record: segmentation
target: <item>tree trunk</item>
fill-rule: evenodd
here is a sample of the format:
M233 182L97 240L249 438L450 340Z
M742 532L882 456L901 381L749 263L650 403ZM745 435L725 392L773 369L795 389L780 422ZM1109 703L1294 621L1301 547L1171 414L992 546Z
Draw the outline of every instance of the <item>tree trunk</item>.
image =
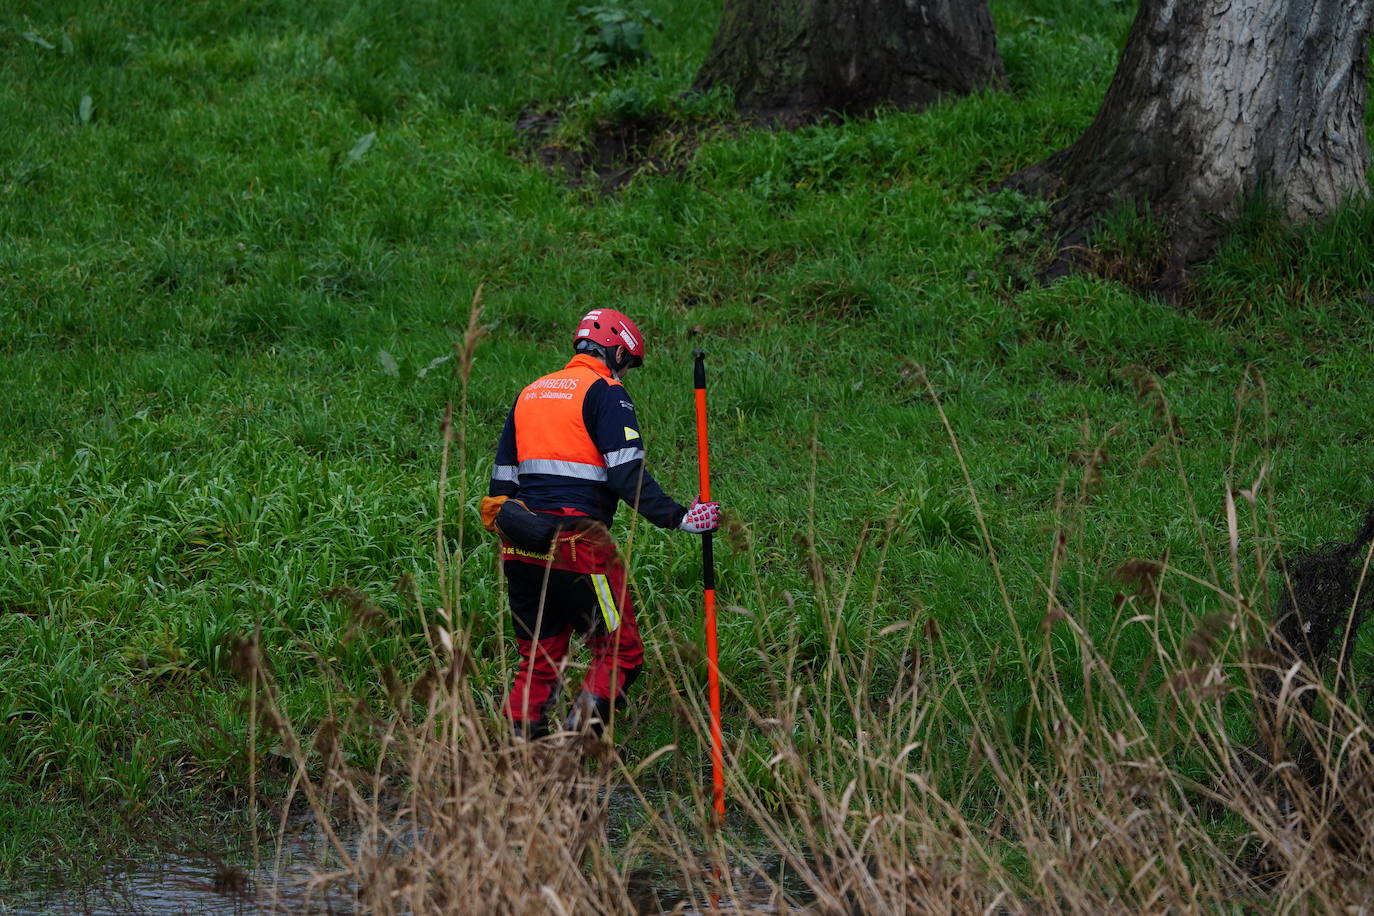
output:
M1342 201L1365 191L1369 151L1364 123L1366 100L1365 67L1373 1L1357 0L1142 0L1112 83L1094 121L1074 144L1012 181L1059 195L1054 222L1070 249L1088 239L1102 213L1125 202L1149 213L1163 233L1162 281L1166 287L1183 282L1183 269L1212 253L1247 199L1263 194L1291 225L1331 213Z
M921 108L944 96L965 94L1002 82L1003 69L986 0L726 0L710 53L697 75L696 88L730 87L739 110L763 115L866 111L881 103Z

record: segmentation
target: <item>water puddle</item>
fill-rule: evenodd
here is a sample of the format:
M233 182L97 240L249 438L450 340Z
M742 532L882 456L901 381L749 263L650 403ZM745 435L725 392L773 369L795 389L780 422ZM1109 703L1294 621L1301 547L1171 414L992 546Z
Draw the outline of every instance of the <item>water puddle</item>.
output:
M334 887L327 896L311 885L309 870L302 864L295 875L284 875L275 880L267 870L257 873L200 859L168 856L153 864L109 866L100 876L82 888L57 888L33 895L10 899L0 898L0 916L156 916L281 916L285 914L327 914L341 916L357 912L350 895ZM679 900L666 911L679 916L775 916L799 911L762 903L743 906Z
M355 911L349 889L335 886L323 891L314 879L325 858L316 827L308 825L292 833L281 846L280 855L270 847L259 863L226 861L199 854L164 851L154 860L114 860L78 884L48 882L42 890L9 895L0 892L0 916L183 916L268 916L272 914L346 914Z
M318 825L307 815L289 826L280 843L266 843L259 861L225 860L192 851L190 842L181 850L166 848L152 860L113 860L79 884L45 881L38 890L11 894L0 888L0 916L270 916L278 914L352 914L358 912L352 887L338 882L324 886L319 877L335 859ZM771 902L740 906L696 900L656 883L646 888L664 912L687 916L758 916L798 912ZM607 801L613 838L643 815L630 793L613 788ZM736 889L759 901L768 900L779 887L778 875L758 873L737 883ZM357 853L358 839L345 836L342 841L350 856ZM773 861L766 871L777 872L781 862Z
M167 854L155 862L112 863L82 886L50 887L42 892L7 898L0 893L0 916L169 916L279 916L283 914L353 914L357 911L349 889L333 886L325 894L314 881L318 848L297 842L287 854L274 878L271 858L262 861L257 869L212 861L204 857ZM660 897L667 911L682 916L760 916L798 912L763 903L741 906L693 901L669 894Z
M100 877L81 887L61 888L0 904L0 914L70 914L84 916L179 916L186 913L201 916L258 916L270 913L338 913L347 911L346 900L334 904L317 898L312 903L305 891L305 877L294 887L289 880L275 881L266 872L254 877L248 870L194 859L169 856L151 864L107 866Z

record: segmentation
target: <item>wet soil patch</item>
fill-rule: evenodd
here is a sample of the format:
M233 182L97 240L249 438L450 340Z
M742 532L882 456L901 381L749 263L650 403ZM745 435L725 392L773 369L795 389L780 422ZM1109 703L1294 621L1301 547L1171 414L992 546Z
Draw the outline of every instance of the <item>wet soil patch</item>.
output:
M839 120L835 113L798 109L778 109L741 113L739 120L717 121L683 119L659 112L615 120L603 119L585 135L572 141L559 138L559 129L566 118L560 111L535 105L522 111L514 126L525 153L572 188L590 188L604 195L614 194L640 174L683 175L704 137L734 136L749 128L788 131L819 122Z
M603 120L579 142L571 143L558 140L558 129L563 122L563 115L556 111L544 109L526 109L517 120L515 128L527 153L552 174L561 177L570 188L590 188L606 195L616 193L640 173L682 175L695 153L704 125L678 121L659 115L649 115L612 122Z

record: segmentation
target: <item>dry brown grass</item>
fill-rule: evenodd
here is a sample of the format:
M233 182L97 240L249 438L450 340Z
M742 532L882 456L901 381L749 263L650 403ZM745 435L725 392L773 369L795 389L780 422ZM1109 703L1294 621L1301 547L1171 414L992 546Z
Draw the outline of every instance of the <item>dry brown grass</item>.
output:
M1027 676L1027 703L1014 716L991 701L990 679L962 673L931 633L911 625L907 668L895 690L871 696L869 661L843 651L836 632L820 668L784 657L764 701L731 694L736 730L765 734L771 755L762 772L742 743L728 748L730 821L717 830L703 785L690 784L674 797L643 775L677 748L663 748L631 769L611 746L569 734L531 744L511 738L503 721L476 703L462 630L435 612L434 664L410 685L390 684L390 714L358 713L342 726L383 748L375 768L360 773L346 761L338 734L285 743L296 759L296 787L322 823L334 824L335 865L316 884L347 886L368 913L652 913L674 911L853 913L1362 913L1374 904L1374 751L1367 713L1276 641L1270 619L1233 591L1213 588L1214 609L1189 632L1176 632L1161 604L1172 580L1197 580L1163 562L1149 564L1149 586L1116 601L1115 621L1099 644L1075 615L1051 597ZM706 743L705 708L692 694L694 657L670 644L653 659L680 718ZM1149 637L1150 672L1123 679L1113 663L1113 646L1134 632ZM1076 648L1077 671L1051 665L1051 640ZM289 734L290 726L269 712L268 725Z
M675 912L855 914L1374 913L1374 733L1358 692L1282 637L1295 621L1266 596L1278 565L1255 509L1248 537L1234 497L1258 507L1262 477L1246 490L1228 486L1229 582L1177 568L1167 558L1082 566L1100 582L1125 582L1133 591L1095 603L1080 570L1079 601L1062 598L1079 543L1074 513L1097 496L1094 475L1085 473L1077 496L1060 495L1060 528L1052 536L1040 626L1020 633L1015 599L1002 589L1015 645L983 667L953 656L935 628L917 618L889 629L906 641L901 672L879 690L872 657L847 650L841 626L827 624L827 646L802 654L785 615L758 614L766 685L752 684L747 696L726 683L728 823L716 826L700 765L662 766L673 756L705 760L708 729L696 650L682 642L649 645L651 663L675 720L684 724L682 747L658 747L632 766L610 745L567 733L539 742L521 742L477 697L492 684L475 683L461 591L450 577L445 593L449 611L434 609L419 676L405 684L388 674L384 704L358 703L306 747L277 709L265 667L251 681L267 686L265 725L281 733L296 770L290 796L304 798L331 841L334 865L317 875L312 891L345 886L367 913L622 914ZM1369 603L1364 583L1374 543L1342 553L1351 613ZM348 734L376 749L375 766L360 772L340 750ZM835 620L856 595L850 575L827 592ZM1006 679L1025 680L1017 709L1005 709ZM1205 608L1183 607L1181 594L1203 595ZM1122 667L1128 644L1138 663Z

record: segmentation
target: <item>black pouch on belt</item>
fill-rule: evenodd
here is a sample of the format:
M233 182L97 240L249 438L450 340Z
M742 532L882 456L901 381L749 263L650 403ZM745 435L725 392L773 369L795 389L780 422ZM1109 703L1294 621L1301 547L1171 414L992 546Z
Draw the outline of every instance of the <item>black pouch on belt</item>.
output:
M495 528L506 540L519 549L540 554L548 553L555 537L562 526L558 517L529 510L521 500L507 499L501 506L494 519Z

